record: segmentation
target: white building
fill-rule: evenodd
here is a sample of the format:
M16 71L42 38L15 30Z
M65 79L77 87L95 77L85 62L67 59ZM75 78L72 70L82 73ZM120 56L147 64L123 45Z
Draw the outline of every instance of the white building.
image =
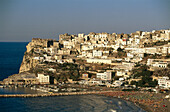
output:
M101 57L102 55L102 51L94 50L93 51L93 57Z
M145 53L145 48L141 48L135 47L136 48L132 47L127 47L126 49L125 47L125 51L127 51L131 52L135 54L141 53Z
M32 59L39 60L43 60L44 58L45 57L41 57L37 56L39 57L35 57Z
M112 73L110 72L105 72L103 73L98 73L97 72L96 77L102 80L111 80L112 78Z
M119 87L124 83L122 81L118 80L117 80L113 82L112 86L115 87Z
M94 78L88 82L90 83L88 84L93 85L101 85L102 83L102 81Z
M84 33L79 33L78 36L79 38L83 38L84 37Z
M93 50L94 48L94 46L92 45L83 45L82 47L81 45L81 50L84 51L89 50Z
M100 63L111 64L112 62L112 60L110 59L86 59L87 61L87 63Z
M145 53L150 54L155 54L157 50L157 48L153 47L147 47L149 48L145 48Z
M117 70L116 72L116 76L124 76L128 74L124 71L122 70Z
M64 48L66 48L71 49L73 46L74 45L73 42L69 41L63 41Z
M49 67L49 71L53 72L54 74L56 71L56 69L50 68Z
M127 57L129 58L133 58L135 56L131 53L127 53Z
M50 79L49 75L39 74L38 75L37 79L39 80L40 84L49 84L50 83Z
M167 64L170 63L170 59L148 59L147 61L147 65L154 67L165 68L169 65Z
M84 51L82 53L82 57L84 57L93 58L93 57L92 53Z
M152 64L153 67L166 68L168 64L167 62L156 62Z
M158 83L159 87L168 88L170 88L170 82L169 77L163 77L158 79Z
M137 45L140 43L140 39L138 38L137 39L136 37L135 42Z

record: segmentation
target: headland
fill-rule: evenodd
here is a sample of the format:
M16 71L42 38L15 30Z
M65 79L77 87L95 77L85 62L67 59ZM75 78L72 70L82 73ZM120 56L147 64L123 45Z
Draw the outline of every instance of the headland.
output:
M169 108L168 104L170 83L169 77L170 67L170 29L166 30L160 30L149 32L137 31L130 34L118 34L114 33L110 34L105 32L99 33L92 32L86 35L82 33L77 35L67 34L61 34L59 37L59 41L52 39L47 39L33 38L31 42L26 46L27 50L24 54L22 62L18 74L12 75L0 82L1 83L0 87L4 88L16 87L14 88L23 87L29 87L29 88L44 92L43 94L26 94L4 95L0 95L0 97L40 97L49 96L68 95L91 94L97 94L116 97L131 101L141 106L144 106L152 111L165 111Z

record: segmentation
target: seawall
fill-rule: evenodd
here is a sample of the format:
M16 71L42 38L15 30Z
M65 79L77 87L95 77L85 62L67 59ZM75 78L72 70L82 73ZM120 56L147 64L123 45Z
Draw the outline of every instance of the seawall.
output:
M95 94L100 94L108 92L113 92L111 91L90 91L88 92L70 92L56 93L51 93L37 94L2 94L0 95L1 99L3 96L4 98L11 97L42 97L57 96L61 96L76 95L80 95Z

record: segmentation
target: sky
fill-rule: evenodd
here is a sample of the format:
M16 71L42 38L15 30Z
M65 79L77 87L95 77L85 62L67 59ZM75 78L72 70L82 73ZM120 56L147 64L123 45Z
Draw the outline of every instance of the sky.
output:
M88 34L89 32L93 32L100 33L98 32L119 33L131 33L139 30L142 31L148 31L164 29L170 29L170 0L0 0L0 42L29 42L33 38L50 38L58 40L59 34L69 33L70 34L74 34L83 33Z

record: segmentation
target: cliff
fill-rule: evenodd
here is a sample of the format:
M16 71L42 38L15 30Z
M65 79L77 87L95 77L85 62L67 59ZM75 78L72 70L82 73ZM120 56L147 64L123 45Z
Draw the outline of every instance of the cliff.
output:
M26 55L24 55L23 60L20 67L19 72L19 73L30 70L31 66L30 60L32 60Z
M33 60L32 57L33 56L31 56L26 53L25 54L23 58L23 60L20 67L19 72L20 73L27 71L31 70L30 69L35 67L39 62L38 60Z
M54 40L50 39L43 39L37 38L33 38L31 42L30 41L26 47L27 49L23 57L23 59L20 67L19 72L20 73L27 71L28 71L32 68L34 68L38 63L39 65L39 61L34 59L34 56L39 56L40 54L37 55L34 51L36 50L34 49L42 49L46 47L49 47L54 44L53 43Z

